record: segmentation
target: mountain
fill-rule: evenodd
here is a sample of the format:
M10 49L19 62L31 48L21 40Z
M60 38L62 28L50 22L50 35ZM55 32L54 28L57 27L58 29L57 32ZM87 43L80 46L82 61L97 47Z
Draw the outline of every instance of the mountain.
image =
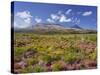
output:
M73 26L69 28L74 29L82 30L83 28L78 25L73 25Z
M63 25L51 23L37 23L37 24L24 28L15 28L14 31L17 32L30 32L42 34L55 34L56 33L60 34L61 33L62 34L71 33L75 34L80 33L97 33L95 32L97 31L84 29L78 25L74 25L70 27L63 27Z
M31 27L35 30L37 29L41 29L44 30L42 29L46 30L44 29L49 30L60 30L67 29L59 24L55 24L43 23L39 23L32 26L34 27Z

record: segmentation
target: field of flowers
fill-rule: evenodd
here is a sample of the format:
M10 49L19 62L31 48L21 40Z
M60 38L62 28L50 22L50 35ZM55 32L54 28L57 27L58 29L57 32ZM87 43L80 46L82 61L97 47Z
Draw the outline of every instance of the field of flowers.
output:
M90 69L94 69L97 68L97 35L95 34L62 34L46 35L30 33L14 33L14 72L17 73L21 73L36 72L40 72L57 71L74 70Z

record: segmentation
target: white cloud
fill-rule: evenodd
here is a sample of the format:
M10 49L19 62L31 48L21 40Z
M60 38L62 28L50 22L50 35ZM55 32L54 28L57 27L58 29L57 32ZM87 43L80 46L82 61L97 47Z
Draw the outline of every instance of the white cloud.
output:
M92 14L92 11L87 11L82 14L84 16L88 16Z
M35 19L36 24L37 23L43 22L42 21L42 19L37 17Z
M29 25L25 23L21 24L23 23L19 23L15 21L14 21L14 28L25 28L29 26Z
M56 22L52 19L50 18L49 18L48 17L47 22L52 23Z
M54 23L55 21L62 22L71 22L71 18L67 18L66 15L62 14L61 10L60 12L59 10L57 14L52 14L51 13L50 18L47 19L48 22L50 22ZM58 13L59 13L59 14L58 15Z
M73 10L72 9L68 9L65 14L71 14L69 13Z
M52 14L50 15L53 20L58 20L59 18L60 17L56 14Z
M29 18L27 18L23 20L25 21L25 22L29 24L31 23L31 19Z
M17 12L15 16L16 17L18 17L22 19L23 20L25 20L23 21L29 24L31 23L31 20L32 16L29 11L23 11L21 12Z
M51 14L49 18L48 18L45 20L51 23L58 22L62 22L60 23L65 22L71 22L73 20L71 18L67 18L65 14L62 13L62 11L59 11L55 14ZM68 15L72 10L73 9L68 9L67 12Z
M64 14L62 14L59 20L59 22L71 22L71 19L69 17L68 20Z
M14 17L14 27L20 28L24 28L30 26L31 24L32 16L29 11L20 11L22 12L17 12Z
M24 19L27 18L31 18L32 17L29 11L23 11L21 12L17 12L16 15L17 16Z

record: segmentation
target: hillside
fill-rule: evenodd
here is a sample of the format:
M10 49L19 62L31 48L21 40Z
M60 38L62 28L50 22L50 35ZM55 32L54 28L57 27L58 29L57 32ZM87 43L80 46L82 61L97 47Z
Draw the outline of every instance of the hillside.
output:
M70 27L63 27L62 25L58 24L53 24L41 23L37 23L37 24L30 26L26 28L14 28L14 31L17 32L30 32L42 34L51 34L60 33L58 34L62 33L60 34L65 34L68 33L66 34L70 33L74 33L72 34L77 33L96 33L96 30L92 30L86 29L83 28L78 25L74 25Z

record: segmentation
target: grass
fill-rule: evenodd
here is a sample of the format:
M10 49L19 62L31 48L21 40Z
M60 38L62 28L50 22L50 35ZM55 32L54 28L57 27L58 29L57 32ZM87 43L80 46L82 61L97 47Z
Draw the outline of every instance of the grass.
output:
M15 63L14 64L18 63L22 61L24 61L26 64L27 65L23 68L19 68L19 69L14 68L14 70L18 70L18 73L36 72L55 71L59 71L62 70L61 62L60 64L58 61L62 61L63 62L67 65L69 65L80 64L79 68L82 69L86 69L89 67L85 67L81 60L85 60L94 61L96 62L97 54L97 50L96 46L97 42L97 38L96 34L61 34L49 35L45 35L30 33L14 33L14 59ZM96 68L96 66L89 66L91 67ZM66 70L68 70L68 66L66 66ZM88 66L87 64L86 66ZM74 68L76 68L75 66Z

